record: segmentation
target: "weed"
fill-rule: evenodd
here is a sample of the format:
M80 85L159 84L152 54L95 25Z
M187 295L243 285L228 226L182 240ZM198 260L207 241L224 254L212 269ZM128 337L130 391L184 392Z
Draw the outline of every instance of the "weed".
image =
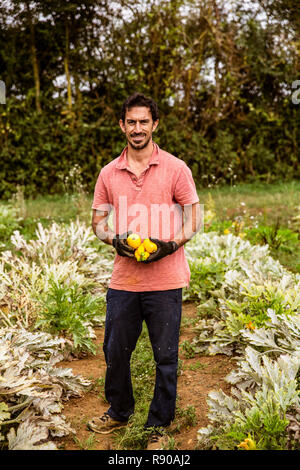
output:
M94 446L96 441L95 436L95 434L93 433L85 440L81 441L75 436L73 437L74 441L78 447L82 450L91 450Z
M8 204L0 204L0 240L6 242L7 240L12 234L14 230L20 229L20 225L17 212L17 209L12 206Z
M205 264L197 262L191 262L190 265L191 274L191 278L189 290L189 300L198 300L200 299L204 301L210 297L210 291L220 288L221 285L224 279L224 275L226 271L227 267L224 263L218 262L210 264Z
M91 295L83 292L77 285L65 286L61 286L52 281L49 290L44 299L40 300L41 309L39 313L39 317L35 325L37 327L54 334L60 333L73 338L74 350L85 350L94 354L96 353L96 348L89 333L88 325L98 313L99 308L102 303L102 299L92 297Z
M103 402L108 403L108 401L106 400L104 388L105 386L105 377L101 377L96 381L96 385L97 389L98 387L100 388L99 397L100 398L101 398Z
M163 450L175 450L177 449L176 445L176 441L175 441L174 437L168 437L168 441L166 445L164 446Z
M188 327L190 323L190 319L187 317L183 317L181 321L181 325L179 325L183 328L187 327L187 325Z
M188 405L187 408L183 409L179 407L176 408L176 417L178 422L177 425L177 430L178 428L178 424L180 429L182 426L186 428L188 427L195 426L197 422L197 419L195 407L191 405Z
M186 359L189 359L194 358L195 354L195 347L187 340L186 340L181 343L181 348L183 352L184 350L184 355Z
M191 364L189 365L189 369L194 371L197 370L201 369L202 370L206 368L208 366L205 364L203 364L199 361L195 362L197 363Z
M181 374L182 368L183 370L183 362L179 357L178 359L178 365L177 372L177 376L180 376Z
M252 228L247 231L247 237L251 242L255 243L264 244L268 244L271 250L278 250L280 249L289 253L293 253L293 252L299 245L299 241L298 234L289 229L285 228L280 228L278 220L275 225L269 226L260 225L256 228Z
M239 445L249 434L250 429L258 450L285 450L287 438L285 431L289 421L284 417L284 413L280 410L279 405L274 402L268 400L261 404L254 406L246 411L246 415L232 424L219 430L212 438L218 450L227 450L240 447Z
M12 196L11 200L12 204L16 209L18 214L18 218L25 219L27 215L27 210L26 203L24 195L24 187L17 185L17 189L16 193Z

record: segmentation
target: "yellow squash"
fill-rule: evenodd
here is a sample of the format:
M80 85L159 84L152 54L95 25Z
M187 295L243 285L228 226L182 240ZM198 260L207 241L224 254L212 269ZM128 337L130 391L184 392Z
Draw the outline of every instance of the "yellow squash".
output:
M127 244L131 247L135 249L139 247L141 244L142 243L141 240L140 236L137 234L133 233L127 237Z
M148 253L152 253L156 251L157 251L157 245L148 238L143 241L143 246L144 244L145 249Z
M137 249L135 251L135 256L138 262L139 261L144 261L151 255L146 251L145 250L144 243L141 243Z

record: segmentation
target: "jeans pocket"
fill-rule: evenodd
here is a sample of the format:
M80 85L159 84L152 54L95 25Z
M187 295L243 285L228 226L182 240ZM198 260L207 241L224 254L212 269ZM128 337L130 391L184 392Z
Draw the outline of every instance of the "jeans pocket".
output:
M181 303L182 299L182 288L178 288L180 289L175 289L167 291L166 302L169 304L177 304Z

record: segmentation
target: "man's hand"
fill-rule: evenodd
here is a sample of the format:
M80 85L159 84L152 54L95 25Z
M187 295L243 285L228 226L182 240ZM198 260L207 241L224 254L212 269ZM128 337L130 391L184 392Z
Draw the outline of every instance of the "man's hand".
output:
M127 244L127 237L133 232L126 232L121 235L118 234L113 238L112 243L117 252L120 256L134 258L134 256L135 250Z
M178 244L174 241L165 242L154 238L150 238L151 241L157 245L157 249L158 250L153 253L151 253L149 257L142 263L148 263L156 261L166 256L175 252L179 248Z

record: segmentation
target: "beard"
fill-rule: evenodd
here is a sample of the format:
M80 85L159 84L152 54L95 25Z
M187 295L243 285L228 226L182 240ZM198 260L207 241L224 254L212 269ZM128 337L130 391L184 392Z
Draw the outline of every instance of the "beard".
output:
M145 148L149 143L151 139L151 135L144 143L138 144L134 144L132 141L131 143L128 139L128 144L135 150L141 150Z

